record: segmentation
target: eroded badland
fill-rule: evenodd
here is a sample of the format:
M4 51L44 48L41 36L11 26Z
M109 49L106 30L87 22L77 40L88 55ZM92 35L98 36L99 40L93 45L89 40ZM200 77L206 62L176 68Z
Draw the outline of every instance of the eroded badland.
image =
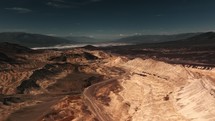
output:
M0 120L17 121L99 121L191 121L215 121L215 70L212 64L206 65L196 59L190 60L186 60L181 56L174 55L178 58L173 58L167 55L156 56L147 53L171 53L171 50L157 49L143 49L141 53L136 53L131 51L127 54L123 53L117 53L113 48L105 49L101 49L90 46L83 48L78 48L62 50L32 50L16 45L7 44L8 49L12 46L17 48L13 51L5 50L0 50L0 79L1 83L0 88ZM197 51L197 54L202 54L204 51ZM182 51L183 52L191 53L191 51Z

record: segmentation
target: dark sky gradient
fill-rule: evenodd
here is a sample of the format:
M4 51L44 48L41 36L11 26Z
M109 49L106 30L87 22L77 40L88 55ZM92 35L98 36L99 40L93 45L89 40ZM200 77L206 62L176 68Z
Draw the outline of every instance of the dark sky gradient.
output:
M213 31L215 28L215 0L0 0L0 32L7 31L21 31L45 34L67 36L65 35L82 36L92 36L100 38L114 38L127 35L132 35L140 33L143 34L166 34L190 32L209 31Z

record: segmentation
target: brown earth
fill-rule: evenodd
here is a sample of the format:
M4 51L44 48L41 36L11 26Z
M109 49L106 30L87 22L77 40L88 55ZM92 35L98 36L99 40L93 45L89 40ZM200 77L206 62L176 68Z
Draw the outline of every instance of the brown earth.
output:
M171 48L137 47L121 47L99 48L94 47L78 48L62 50L33 50L20 46L16 47L18 50L8 51L8 48L16 46L8 44L7 51L1 48L0 53L0 120L5 121L62 121L117 121L211 121L215 121L214 110L215 105L214 90L215 75L213 55L214 49L196 48Z

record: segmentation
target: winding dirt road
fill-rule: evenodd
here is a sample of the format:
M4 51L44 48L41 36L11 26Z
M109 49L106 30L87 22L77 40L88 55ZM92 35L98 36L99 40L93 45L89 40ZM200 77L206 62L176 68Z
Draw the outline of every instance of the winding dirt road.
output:
M85 102L92 113L97 117L99 121L113 121L113 120L109 115L102 111L102 108L97 105L94 97L92 96L98 88L103 86L114 82L118 80L114 79L110 79L112 80L109 80L95 84L85 89L83 93L84 99Z

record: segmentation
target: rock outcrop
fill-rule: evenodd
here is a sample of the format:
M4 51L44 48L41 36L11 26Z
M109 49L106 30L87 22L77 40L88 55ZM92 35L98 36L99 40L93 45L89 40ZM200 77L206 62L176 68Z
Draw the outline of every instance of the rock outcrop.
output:
M97 89L94 89L95 93L90 94L95 98L94 101L95 105L98 106L98 110L104 110L100 115L108 116L108 120L119 121L126 121L130 120L139 121L213 121L215 113L213 108L215 103L214 92L214 79L211 75L215 74L206 69L210 75L207 75L207 72L202 72L202 70L198 70L198 72L192 70L192 68L186 68L180 65L168 64L164 62L157 61L150 59L143 60L143 59L138 58L117 66L124 69L128 72L124 75L121 75L121 78L116 81L119 84L120 90L117 91L109 84L105 86L98 86L97 84ZM98 99L98 95L106 100ZM88 89L92 92L93 89Z

